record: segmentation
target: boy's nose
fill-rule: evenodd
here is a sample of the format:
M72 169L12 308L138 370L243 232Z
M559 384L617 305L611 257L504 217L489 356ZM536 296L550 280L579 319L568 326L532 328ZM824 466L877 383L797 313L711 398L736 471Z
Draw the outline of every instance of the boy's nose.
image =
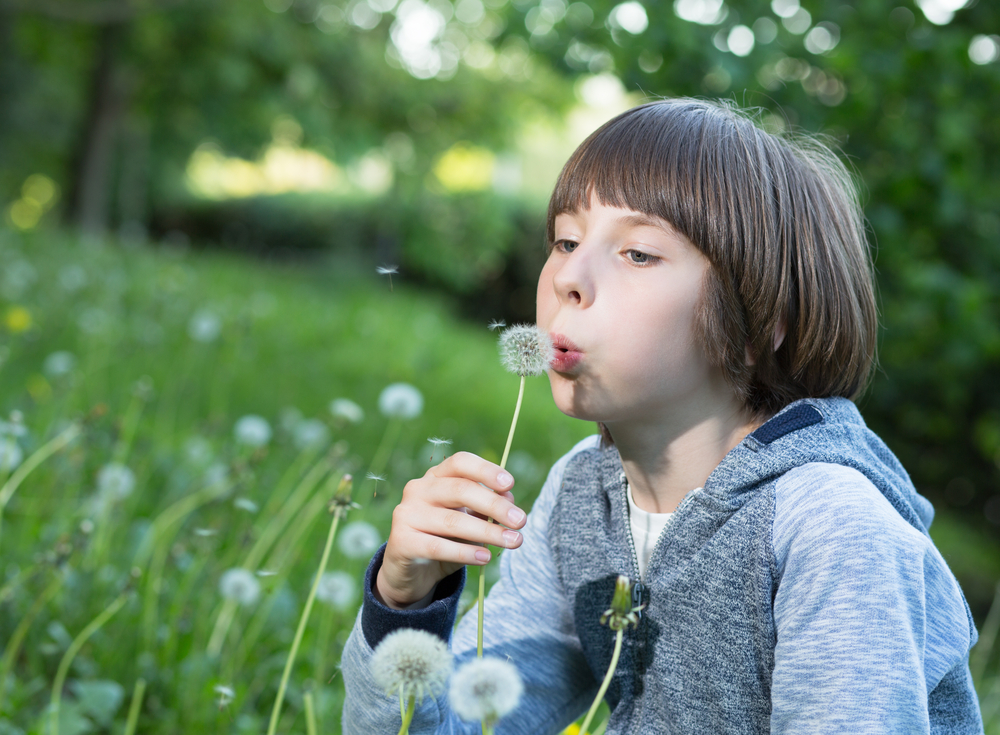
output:
M594 295L594 286L592 274L592 264L589 257L589 253L584 252L582 242L562 263L557 271L553 276L553 285L560 302L586 307L592 303Z

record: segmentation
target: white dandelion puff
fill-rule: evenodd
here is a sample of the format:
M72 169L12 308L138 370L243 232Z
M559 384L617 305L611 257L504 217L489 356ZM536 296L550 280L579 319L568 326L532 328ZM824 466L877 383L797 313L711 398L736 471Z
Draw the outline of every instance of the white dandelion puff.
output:
M449 701L454 712L462 719L469 722L482 721L491 726L518 706L523 690L523 683L515 666L507 661L495 658L474 658L458 668L452 678L449 693Z
M374 526L364 521L355 521L346 525L338 536L337 541L338 547L345 556L352 558L364 558L369 557L378 549L382 542L381 536Z
M133 492L135 484L135 476L131 469L121 463L108 463L99 470L97 477L98 490L102 498L111 502L125 499Z
M487 327L491 331L495 331L499 329L502 329L506 326L506 322L502 320L491 320Z
M203 343L209 343L215 341L221 333L222 325L220 317L213 311L207 309L203 309L196 312L189 321L188 326L188 334L193 340Z
M298 449L315 448L321 447L328 442L330 435L328 427L321 421L317 419L307 419L301 421L296 424L292 432L293 436L293 442Z
M17 443L12 437L5 436L0 439L0 472L10 472L19 466L23 459L23 451Z
M452 667L452 655L444 641L429 632L413 629L400 629L386 636L376 648L370 662L371 673L376 683L390 696L400 696L405 700L412 696L418 705L427 696L436 697L443 693Z
M233 600L242 605L252 606L259 598L261 588L260 583L252 572L241 568L234 568L226 571L220 579L219 588L223 597L229 600Z
M67 351L57 351L48 355L43 363L43 373L50 378L57 378L68 374L72 372L76 365L76 359L74 355Z
M242 497L238 497L233 502L234 507L248 512L254 514L258 512L259 508L256 503L248 498Z
M237 421L234 427L234 434L237 442L252 448L257 448L265 445L270 441L272 434L271 426L267 420L257 415L250 414L242 417Z
M381 393L378 402L380 411L386 416L404 419L413 419L421 414L424 401L421 392L414 386L404 383L389 384Z
M515 325L504 330L499 339L499 346L502 364L508 371L523 377L540 375L548 368L555 356L552 340L547 333L533 325Z
M338 398L330 402L329 411L335 418L345 420L350 423L357 424L364 420L364 411L357 403L347 398Z
M325 572L321 577L318 585L316 595L319 600L338 610L345 610L352 606L358 596L358 585L354 577L347 573L339 570Z

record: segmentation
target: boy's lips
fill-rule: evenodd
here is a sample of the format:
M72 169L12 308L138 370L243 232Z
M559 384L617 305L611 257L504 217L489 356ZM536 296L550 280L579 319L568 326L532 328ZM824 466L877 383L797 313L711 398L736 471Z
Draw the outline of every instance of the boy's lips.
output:
M564 336L560 334L552 334L551 336L555 352L555 357L551 364L551 368L557 372L569 372L573 370L583 357L582 351L573 343Z

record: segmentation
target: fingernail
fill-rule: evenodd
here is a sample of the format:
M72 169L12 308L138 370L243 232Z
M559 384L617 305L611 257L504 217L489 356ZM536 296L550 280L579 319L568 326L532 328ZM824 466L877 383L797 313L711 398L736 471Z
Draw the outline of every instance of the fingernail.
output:
M520 534L515 531L509 530L505 530L502 534L506 547L509 548L513 547L519 540Z
M509 510L507 514L508 520L512 525L518 525L525 519L526 515L524 511L519 508L515 507Z
M501 471L497 477L498 484L502 487L507 487L513 484L513 477L509 473L505 471Z
M490 561L491 555L489 551L485 549L480 549L475 552L475 556L477 560L484 563Z

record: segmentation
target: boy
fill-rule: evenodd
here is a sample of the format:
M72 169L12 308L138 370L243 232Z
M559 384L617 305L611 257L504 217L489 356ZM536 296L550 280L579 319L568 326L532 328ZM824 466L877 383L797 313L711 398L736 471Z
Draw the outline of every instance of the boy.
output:
M451 637L465 565L488 562L486 543L510 549L501 559L501 578L486 602L486 653L517 664L526 685L521 705L497 727L501 733L557 733L587 708L611 659L613 635L598 623L620 573L634 579L644 608L637 628L630 629L607 698L612 713L606 733L979 733L983 729L966 659L977 636L962 592L926 532L934 512L883 443L866 428L851 400L863 390L873 363L877 324L869 259L860 210L844 166L823 146L778 140L726 106L691 100L654 102L628 111L599 129L574 153L558 180L547 217L550 254L538 281L538 326L551 333L558 353L549 373L554 401L564 414L599 423L602 436L583 441L554 466L528 520L512 501L513 477L476 456L460 452L406 485L388 541L369 567L364 607L344 653L345 733L390 732L399 705L377 691L366 668L372 647L398 627L423 628L451 641L457 658L475 656L475 615L466 616ZM444 701L428 701L416 712L410 732L477 732L454 717Z

